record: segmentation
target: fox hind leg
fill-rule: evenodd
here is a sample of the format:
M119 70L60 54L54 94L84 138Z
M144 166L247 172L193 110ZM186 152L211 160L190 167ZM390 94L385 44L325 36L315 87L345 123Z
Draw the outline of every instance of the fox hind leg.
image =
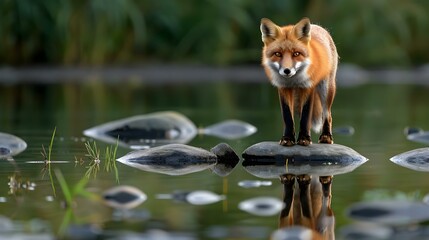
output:
M324 120L323 128L322 129L322 133L319 138L319 143L333 144L333 138L331 129L332 123L332 117L330 116Z
M322 81L318 88L319 95L321 99L323 111L323 121L322 132L319 138L319 143L333 144L332 127L332 122L331 107L334 99L336 87L335 86L335 75L330 77L329 81Z

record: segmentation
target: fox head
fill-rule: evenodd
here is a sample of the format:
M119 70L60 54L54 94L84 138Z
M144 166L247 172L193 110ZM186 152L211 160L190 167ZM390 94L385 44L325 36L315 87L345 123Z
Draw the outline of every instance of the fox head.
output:
M280 27L267 18L262 18L260 28L262 35L262 40L264 44L263 55L263 65L264 65L273 85L280 87L301 87L306 88L311 86L311 81L308 82L307 69L310 64L309 51L309 47L308 46L311 39L311 24L309 18L304 18L294 25L289 25L284 27Z

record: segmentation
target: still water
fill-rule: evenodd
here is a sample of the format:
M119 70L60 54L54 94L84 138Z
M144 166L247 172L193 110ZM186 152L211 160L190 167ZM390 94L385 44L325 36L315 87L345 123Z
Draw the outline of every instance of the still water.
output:
M240 162L229 176L221 177L207 170L185 175L171 176L143 171L117 163L118 174L100 168L96 175L92 174L86 183L83 179L91 163L85 143L91 140L83 135L83 130L106 122L136 115L169 110L177 111L188 117L198 127L204 127L228 119L237 119L245 121L257 127L257 132L249 137L237 140L227 140L200 134L187 144L208 150L222 141L228 143L239 156L247 147L262 141L277 141L281 137L282 125L276 90L267 83L231 83L227 82L161 85L147 85L139 83L130 83L119 85L107 85L94 81L83 84L46 85L34 84L0 85L0 131L18 136L27 142L28 148L11 160L0 160L0 227L0 237L22 236L27 235L42 238L78 238L96 236L109 236L118 238L137 236L141 239L268 239L279 226L279 214L267 216L255 215L239 209L239 204L246 200L259 197L282 199L284 189L279 179L260 179L246 172ZM428 173L415 171L396 165L388 160L394 155L425 146L405 139L404 130L407 126L429 129L429 88L420 86L367 84L362 86L339 89L333 107L333 127L354 127L354 135L334 135L335 143L349 146L370 160L350 173L333 176L331 209L335 215L335 234L337 239L342 239L342 229L355 222L344 213L352 204L363 201L405 198L420 200L429 192ZM104 191L119 185L129 185L141 190L148 199L130 211L116 211L102 202L99 197ZM169 197L177 191L194 191L198 190L209 191L223 197L219 201L208 204L194 204ZM52 145L50 175L41 152L48 151L54 129L55 135ZM69 205L59 179L62 175L72 195ZM243 187L243 180L260 180L258 187ZM82 181L87 195L72 194ZM103 157L106 148L115 146L96 141ZM120 146L115 156L122 156L132 150ZM313 133L313 143L318 137Z

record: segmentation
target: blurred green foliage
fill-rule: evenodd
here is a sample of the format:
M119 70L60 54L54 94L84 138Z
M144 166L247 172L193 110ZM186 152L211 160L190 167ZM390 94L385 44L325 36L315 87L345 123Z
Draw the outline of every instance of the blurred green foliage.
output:
M428 62L429 50L426 46L429 41L429 0L355 0L351 1L335 0L302 0L298 1L278 0L257 1L239 0L224 1L212 0L65 0L1 0L0 5L0 65L53 64L77 65L84 64L98 65L105 64L127 64L135 62L182 62L220 64L258 63L262 44L260 39L259 24L260 18L267 17L281 25L294 23L304 16L310 17L312 21L328 28L336 42L342 62L351 62L367 66L413 65Z

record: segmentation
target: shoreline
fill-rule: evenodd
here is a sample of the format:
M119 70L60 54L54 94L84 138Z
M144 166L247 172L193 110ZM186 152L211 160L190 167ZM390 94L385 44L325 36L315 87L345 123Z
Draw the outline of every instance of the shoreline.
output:
M89 67L42 66L22 67L18 68L6 67L0 67L0 85L27 84L51 84L74 83L85 83L93 81L101 81L108 84L114 84L132 82L157 85L160 84L176 84L210 82L220 81L244 83L258 83L267 81L263 68L258 65L251 65L220 67L205 65L175 65L150 64L146 65ZM350 87L370 83L397 84L412 84L429 86L429 65L424 66L412 69L399 69L395 68L387 69L367 70L355 65L347 64L340 64L337 73L337 85L340 87Z

